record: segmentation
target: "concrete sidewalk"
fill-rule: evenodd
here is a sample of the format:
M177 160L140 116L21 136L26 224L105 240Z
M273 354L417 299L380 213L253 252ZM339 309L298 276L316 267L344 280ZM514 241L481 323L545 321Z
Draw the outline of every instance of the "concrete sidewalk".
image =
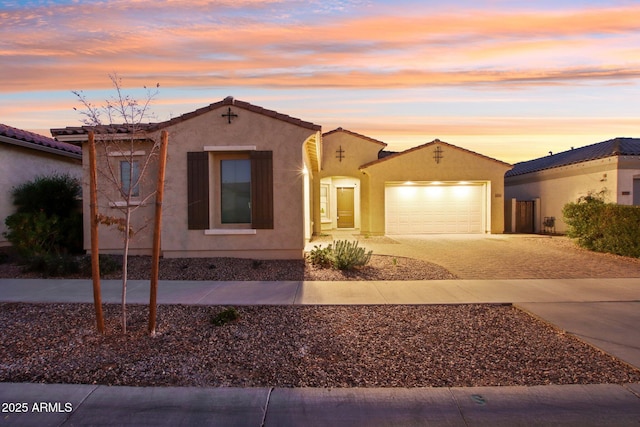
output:
M525 279L503 280L440 280L418 281L284 281L277 282L259 281L159 281L158 304L216 305L223 304L246 305L329 304L444 304L467 303L573 303L596 302L640 302L640 278L614 278L610 279ZM0 279L0 302L93 302L92 280L50 279ZM149 281L130 280L128 284L127 301L136 304L147 304L149 300ZM121 283L116 280L101 280L102 302L107 303L119 303L121 296Z
M22 403L23 413L16 412L14 407L0 415L0 425L23 426L80 426L84 425L135 426L358 426L400 425L405 426L547 426L552 425L575 426L637 426L640 421L640 384L625 385L583 385L519 387L352 389L188 388L165 387L147 388L57 384L0 384L0 402Z
M1 425L232 425L236 426L287 425L539 425L638 425L640 421L640 384L616 385L400 389L316 389L146 388L75 385L9 384L0 384ZM381 282L198 282L160 281L158 300L160 304L248 305L259 304L406 304L513 303L631 364L640 366L640 279L531 279L527 280L469 280ZM0 302L93 302L92 285L90 280L34 280L0 279ZM149 286L147 281L130 281L128 293L129 303L148 303ZM102 280L102 297L104 303L118 303L120 298L120 282ZM26 408L26 414L14 412ZM18 407L9 403L25 403Z

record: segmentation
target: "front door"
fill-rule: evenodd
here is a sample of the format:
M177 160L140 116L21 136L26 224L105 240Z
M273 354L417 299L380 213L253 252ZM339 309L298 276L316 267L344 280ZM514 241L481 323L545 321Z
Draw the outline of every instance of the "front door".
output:
M337 228L354 228L355 225L354 220L354 188L339 187L336 189L337 193Z
M516 233L534 233L534 201L516 201Z

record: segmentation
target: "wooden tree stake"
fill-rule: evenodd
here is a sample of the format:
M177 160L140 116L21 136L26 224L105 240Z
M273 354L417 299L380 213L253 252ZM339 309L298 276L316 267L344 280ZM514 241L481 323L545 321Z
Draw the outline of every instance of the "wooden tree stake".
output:
M99 257L98 234L98 216L97 193L97 170L96 157L95 136L93 131L90 131L88 135L90 180L90 215L91 237L91 255L92 273L94 302L96 317L97 329L99 333L104 334L105 330L101 299Z
M156 327L157 295L159 272L159 263L161 244L161 232L162 210L167 152L168 140L168 133L165 129L161 135L161 144L159 156L158 177L156 191L155 218L153 242L152 263L150 290L149 315L149 331L150 335L154 336Z

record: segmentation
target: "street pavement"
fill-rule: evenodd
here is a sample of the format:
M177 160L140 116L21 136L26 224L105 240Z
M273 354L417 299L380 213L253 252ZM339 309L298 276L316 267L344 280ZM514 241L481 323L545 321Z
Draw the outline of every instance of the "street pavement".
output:
M384 425L511 426L521 425L640 426L640 384L614 384L514 387L382 389L351 388L331 389L123 387L93 385L0 383L0 425L32 426L123 425L323 426ZM158 299L159 304L247 305L262 304L421 304L512 303L630 364L640 367L640 278L593 279L553 279L338 282L208 282L160 281ZM0 302L93 302L91 280L0 279ZM149 285L147 281L130 281L128 295L129 303L148 303ZM120 296L120 282L102 280L103 303L118 303Z

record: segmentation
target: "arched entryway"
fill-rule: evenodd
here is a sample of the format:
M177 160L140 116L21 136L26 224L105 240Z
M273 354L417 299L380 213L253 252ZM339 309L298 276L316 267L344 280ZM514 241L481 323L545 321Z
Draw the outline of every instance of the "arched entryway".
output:
M320 211L322 227L322 231L327 231L339 229L360 229L361 220L360 207L360 180L356 178L344 176L333 176L324 178L320 181Z

